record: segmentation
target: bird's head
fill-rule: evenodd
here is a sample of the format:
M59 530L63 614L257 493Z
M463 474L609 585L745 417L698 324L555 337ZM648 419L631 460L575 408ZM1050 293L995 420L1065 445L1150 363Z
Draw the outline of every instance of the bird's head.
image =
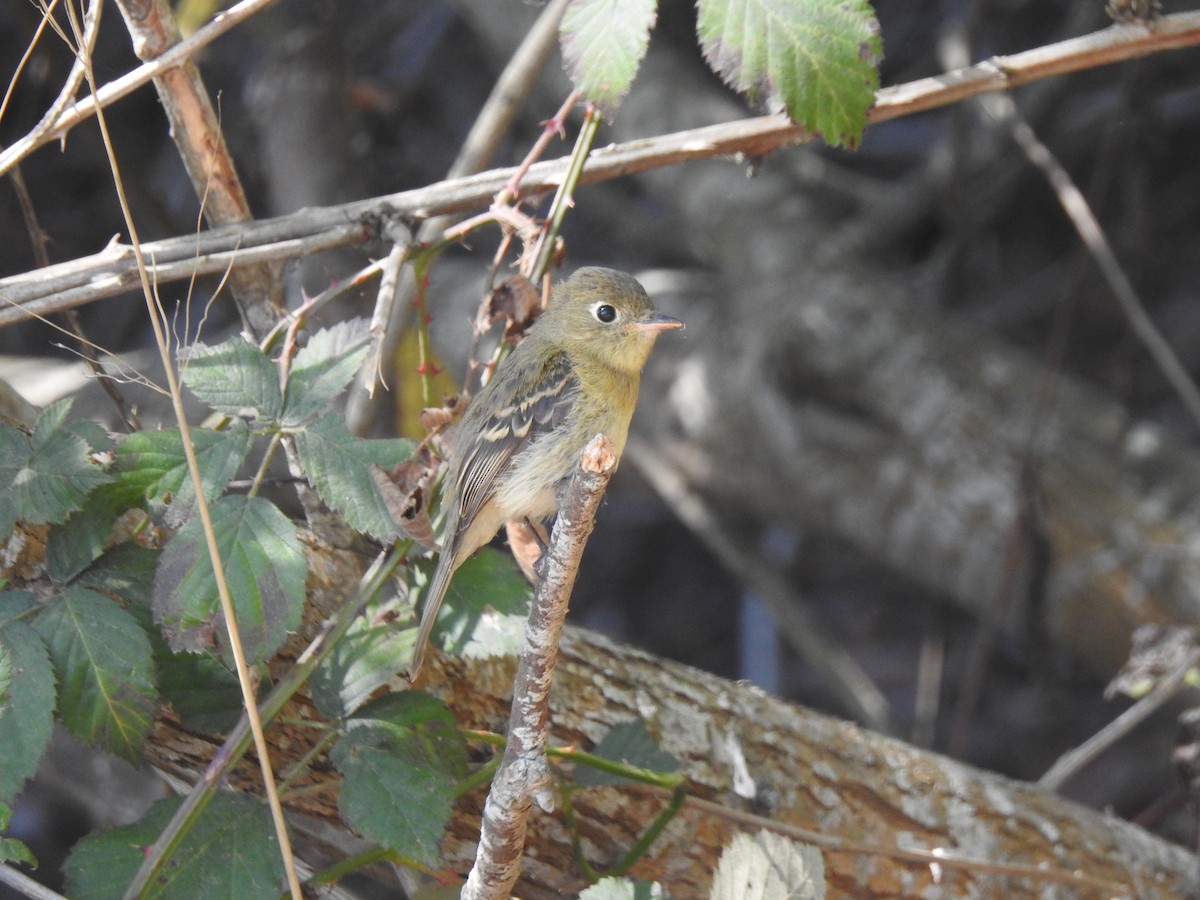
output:
M636 373L641 370L660 332L684 327L680 320L656 312L648 295L640 283L628 273L600 267L580 268L555 290L547 310L535 326L550 340L562 343L566 350L594 358L619 371Z

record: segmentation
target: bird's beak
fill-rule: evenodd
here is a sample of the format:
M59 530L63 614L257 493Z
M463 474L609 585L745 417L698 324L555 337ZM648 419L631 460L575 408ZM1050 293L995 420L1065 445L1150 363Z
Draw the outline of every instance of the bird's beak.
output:
M677 318L657 313L653 313L642 317L631 323L634 330L655 332L685 328L684 323Z

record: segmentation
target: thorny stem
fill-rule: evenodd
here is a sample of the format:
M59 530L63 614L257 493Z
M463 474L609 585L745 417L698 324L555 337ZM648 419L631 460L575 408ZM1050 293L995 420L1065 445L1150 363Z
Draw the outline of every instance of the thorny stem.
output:
M569 162L567 173L552 202L548 227L544 230L533 256L533 262L526 272L529 279L535 283L547 273L553 255L555 242L567 211L574 203L574 194L602 120L594 105L588 103L586 114Z
M428 268L432 260L432 255L424 253L413 260L415 288L411 302L416 312L416 332L418 348L418 365L417 372L420 379L422 394L422 400L425 406L432 406L432 377L438 373L430 354L429 326L431 319L427 304Z
M565 138L565 122L570 112L578 102L581 96L579 90L573 90L553 117L545 122L542 133L509 179L497 193L493 202L493 207L508 206L521 195L520 184L532 164L540 158L554 137Z
M569 0L550 0L499 77L446 175L448 179L479 172L492 157L503 135L507 134L518 111L522 109L539 75L558 46L558 26ZM401 297L407 297L412 288L401 276L401 268L411 255L408 248L401 257L394 248L388 255L384 283L380 287L371 326L371 349L361 371L365 392L353 392L347 412L347 421L354 433L363 433L367 423L375 418L378 401L376 386L383 383L382 360L393 358L402 332L406 330L408 321ZM424 219L416 234L415 245L421 247L435 240L453 219L447 214Z
M450 244L460 242L470 233L486 225L497 224L503 229L506 235L513 233L527 240L532 239L538 228L536 220L522 212L515 206L493 204L487 212L465 219L452 228L446 230L437 241L429 245L427 253L437 253Z
M203 232L204 252L196 259L196 235L148 243L157 259L153 272L160 283L194 274L223 271L230 264L291 259L323 249L360 244L376 233L363 225L374 217L432 215L460 212L489 202L511 177L508 171L494 171L413 190L325 208L313 208L272 220L248 222L234 227ZM990 59L960 70L882 89L868 115L868 122L876 123L946 106L986 93L1003 92L1043 79L1200 44L1200 12L1175 13L1156 21L1153 29L1122 25L1015 54ZM594 153L583 180L588 183L631 175L692 160L734 156L763 157L779 149L808 143L813 137L781 116L759 116L616 145ZM111 247L95 254L34 272L0 278L0 326L122 293L131 286L127 247ZM521 183L527 193L538 193L561 183L563 160L549 160L530 167ZM139 84L160 66L145 66L131 74ZM14 146L0 152L0 175ZM175 47L159 60L180 58ZM226 24L227 15L213 22ZM189 38L187 51L196 49Z
M39 147L56 140L62 140L73 127L170 69L179 66L208 44L277 0L242 0L216 16L206 25L187 38L170 47L164 53L102 87L97 92L72 103L78 84L72 87L71 79L49 111L32 131L0 152L0 176ZM51 8L57 5L57 0L46 5Z
M289 316L279 320L274 326L259 342L259 347L265 352L269 351L282 337L303 327L311 316L333 301L363 285L380 274L384 262L380 260L369 264L347 279L341 281L309 299Z
M565 173L550 207L548 219L541 227L540 235L535 220L522 212L512 201L520 195L520 183L525 174L545 149L552 137L565 135L565 119L579 99L579 91L573 91L552 119L548 120L539 139L509 179L496 194L488 212L468 219L444 233L436 247L462 239L469 232L483 225L497 223L504 233L493 263L497 268L515 234L526 247L522 254L522 273L535 284L548 270L557 237L567 211L573 204L573 196L601 120L590 104ZM491 359L482 364L478 358L477 351L481 332L478 316L473 333L467 373L463 390L469 395L477 372L481 366L486 370L493 369L506 349L502 342L497 346Z

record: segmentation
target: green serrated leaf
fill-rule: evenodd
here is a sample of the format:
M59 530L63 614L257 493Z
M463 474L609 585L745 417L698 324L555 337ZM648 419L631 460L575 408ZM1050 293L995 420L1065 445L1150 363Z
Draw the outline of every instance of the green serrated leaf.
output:
M157 704L150 644L144 632L131 615L107 597L84 587L73 587L44 605L33 626L45 641L59 684L59 716L68 729L80 739L100 746L132 762L138 762Z
M0 753L0 801L10 802L36 770L38 762L50 739L55 701L55 679L48 652L41 638L33 628L23 622L7 620L0 629L0 651L10 672L8 687L4 699L0 701L0 732L3 749ZM0 622L4 622L17 601L0 602Z
M158 552L131 542L126 542L115 546L102 555L97 561L77 577L76 584L93 587L102 593L119 596L128 604L130 610L147 631L153 631L148 615L144 621L137 616L140 610L148 610L152 594L155 569L158 559Z
M414 629L398 629L392 622L392 611L400 601L394 594L370 603L309 679L308 685L315 705L320 713L330 719L341 719L351 714L370 698L374 691L389 682L393 676L405 670L411 658L415 636Z
M20 430L0 420L0 476L12 480L28 460L32 452L28 437ZM20 514L15 503L15 498L6 490L0 493L0 536L6 536L10 534Z
M676 772L680 767L680 761L660 748L640 718L615 726L596 746L592 751L594 755L630 766L662 773ZM625 783L627 779L617 775L579 765L575 774L575 783L585 786L599 786Z
M110 567L108 560L116 554L115 549L79 579L82 584L94 578L108 589L131 601L129 611L146 633L151 645L153 663L158 676L157 687L163 702L170 704L173 711L189 729L215 735L227 733L244 711L241 690L235 673L214 656L172 652L161 632L154 624L150 607L156 553L148 553L149 560L138 558L113 560ZM261 697L271 689L270 679L262 679L258 689Z
M329 414L296 435L296 447L303 469L325 503L342 514L348 524L356 530L384 540L395 538L399 532L371 473L371 464L387 471L412 455L413 442L401 439L381 440L366 440L355 437L337 415Z
M347 729L367 727L388 731L397 738L406 737L417 729L428 729L427 737L438 741L449 740L452 747L460 749L449 751L443 761L444 770L456 777L463 773L465 765L465 748L455 730L457 720L451 710L439 699L421 691L401 691L383 696L363 707L347 721Z
M142 504L141 494L129 485L118 479L99 486L89 494L82 508L71 515L65 522L51 528L46 541L46 556L47 572L54 581L65 583L75 577L100 556L112 534L115 521L121 514Z
M159 690L164 700L170 703L172 710L188 728L207 734L218 735L225 733L236 724L243 711L243 699L237 676L214 657L171 652L164 642L156 642L154 658L159 674ZM264 681L263 691L269 690L270 684Z
M332 749L331 757L344 777L338 805L349 824L371 840L430 866L437 866L441 836L451 813L457 779L465 772L466 749L452 714L442 703L417 691L388 695L362 709L347 723L348 731Z
M734 89L756 96L760 93L781 104L790 118L831 145L855 146L859 142L879 81L877 65L883 54L878 24L867 0L698 0L698 35L703 52L713 69Z
M718 863L710 893L710 900L777 900L782 897L791 900L820 900L826 896L826 886L822 853L817 847L795 842L764 830L753 836L745 833L736 834L724 851Z
M452 780L425 769L422 759L416 758L404 748L374 746L360 733L339 742L334 748L333 759L344 776L338 807L349 824L363 835L385 847L432 867L438 865L440 840L451 812L454 796Z
M68 426L63 426L62 420L69 408L69 403L61 402L47 408L40 416L31 437L4 423L0 423L0 483L6 484L6 490L0 492L0 534L8 534L18 517L33 524L61 523L73 512L81 508L92 488L113 480L89 459L89 445Z
M22 619L31 618L38 605L37 600L31 592L23 590L5 590L0 592L0 629L8 624Z
M238 416L249 410L257 413L260 418L276 421L282 411L282 396L278 372L275 365L260 348L239 337L233 337L213 347L198 342L185 349L181 372L184 382L196 396L217 411L232 416Z
M606 115L610 115L627 94L648 47L650 32L656 21L657 0L572 0L565 11L560 29L562 50L568 74L585 99L593 103Z
M366 320L356 319L341 322L329 328L318 331L298 353L293 361L287 384L283 418L286 424L296 425L321 412L348 386L364 362L368 349L369 333Z
M177 523L184 521L195 505L195 488L189 473L180 430L173 428L156 431L135 432L126 437L120 446L117 477L148 500L170 499L170 521ZM221 431L192 427L189 432L200 470L205 497L211 503L222 493L245 459L253 442L253 436L249 430L236 425Z
M32 443L35 448L42 446L54 433L65 427L66 419L73 404L73 398L66 398L55 402L44 408L38 417L33 429Z
M657 882L653 883L624 878L609 877L602 879L579 894L579 900L657 900L665 896L662 888Z
M284 872L269 810L263 802L244 795L221 792L216 794L160 875L142 894L142 898L220 897L241 898L276 897L285 889ZM181 801L170 799L157 802L138 823L87 836L74 847L66 863L67 893L75 900L119 900L142 863L145 852L166 826Z
M470 658L483 658L519 654L531 603L531 589L510 555L485 547L461 565L452 579L433 634L439 646L451 653Z
M14 863L36 867L37 862L35 857L22 841L12 838L0 838L0 864ZM9 827L12 811L9 805L0 800L0 834L6 832Z
M14 838L0 838L0 863L23 864L36 869L37 861L34 855L23 842Z
M80 419L68 423L64 426L82 440L95 452L110 452L115 445L116 436L110 432L99 422L89 419Z
M307 563L293 523L272 504L259 496L229 495L216 500L210 511L247 658L253 661L265 660L281 646L289 632L299 627L305 595ZM162 550L155 580L153 613L173 650L197 652L217 648L227 663L233 664L226 628L223 622L216 583L200 520L190 520Z

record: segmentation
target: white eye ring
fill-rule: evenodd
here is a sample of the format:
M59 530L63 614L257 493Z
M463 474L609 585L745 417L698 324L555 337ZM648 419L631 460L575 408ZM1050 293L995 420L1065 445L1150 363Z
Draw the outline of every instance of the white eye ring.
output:
M606 303L600 303L593 307L593 314L598 321L605 324L610 324L616 321L618 314L616 309L612 304Z

